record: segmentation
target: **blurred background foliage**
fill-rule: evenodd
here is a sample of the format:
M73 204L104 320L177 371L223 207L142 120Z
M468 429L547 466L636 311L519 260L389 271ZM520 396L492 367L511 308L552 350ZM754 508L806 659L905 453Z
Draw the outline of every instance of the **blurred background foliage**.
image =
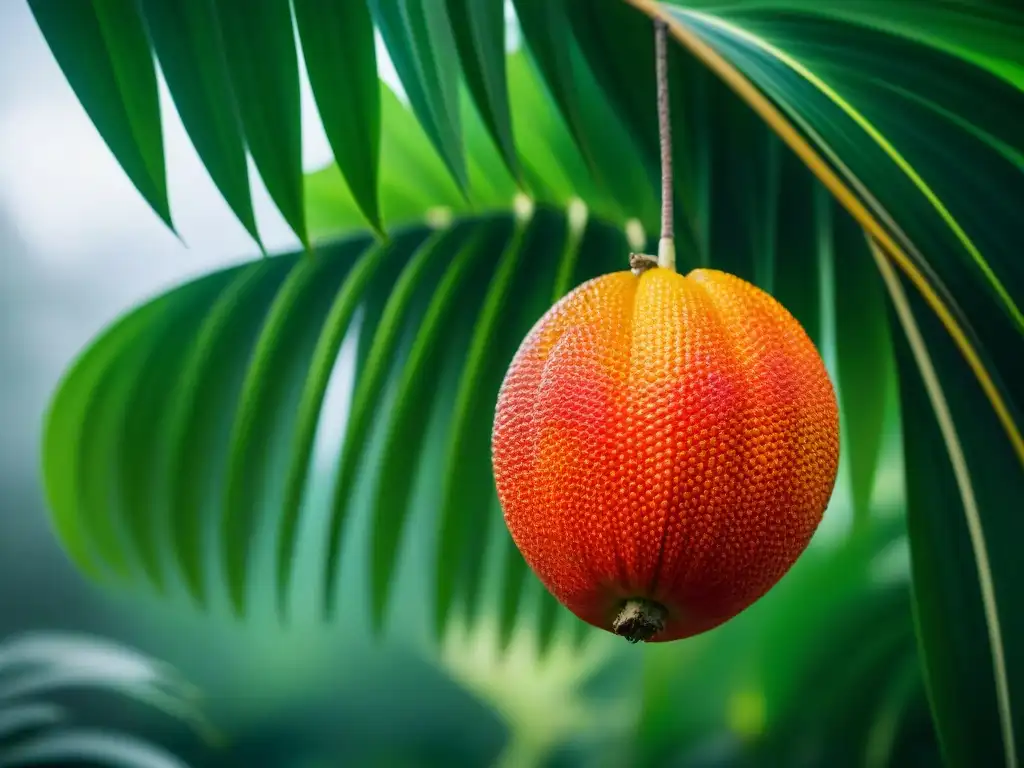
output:
M122 313L69 364L44 416L42 478L54 534L78 570L108 588L88 590L71 579L5 589L4 630L72 625L132 643L171 663L206 694L167 693L172 723L111 711L113 724L195 765L811 766L1016 765L1024 715L1024 611L1020 610L1021 397L1024 167L1024 12L1007 2L746 0L657 3L644 0L369 0L365 2L195 0L35 0L28 4L51 53L99 134L152 212L174 229L165 139L175 112L209 177L257 251L272 252L180 283ZM573 618L538 585L500 523L489 466L490 419L500 378L522 336L551 303L585 278L625 267L630 249L652 249L658 218L652 15L668 21L680 271L704 264L732 272L771 290L802 322L821 350L841 396L841 476L824 522L804 557L766 598L725 626L687 642L633 648ZM0 686L0 766L32 760L24 745L51 732L22 729ZM304 173L306 81L334 162ZM255 211L257 179L293 236L294 249L269 246ZM4 505L31 511L34 486L5 477ZM36 641L57 664L93 666L83 650ZM142 753L108 753L119 764L168 764ZM26 294L5 278L5 311ZM59 624L60 607L77 603L82 615ZM378 79L385 59L396 77Z

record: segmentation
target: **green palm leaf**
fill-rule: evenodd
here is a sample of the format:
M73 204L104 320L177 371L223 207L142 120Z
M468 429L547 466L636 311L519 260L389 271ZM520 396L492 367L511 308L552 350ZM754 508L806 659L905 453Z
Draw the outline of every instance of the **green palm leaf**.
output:
M381 112L373 24L368 8L362 3L334 3L323 0L293 0L293 8L314 95L333 154L362 215L376 232L382 233L378 194Z
M182 4L165 3L158 0L143 0L141 7L153 47L179 116L196 150L221 194L247 231L262 248L253 212L246 159L246 148L226 61L220 43L219 22L211 1Z
M243 140L291 227L316 242L315 261L292 254L218 273L143 304L95 341L64 379L47 420L44 469L56 529L76 562L93 574L166 586L171 565L192 594L205 601L223 583L235 609L246 609L263 573L276 573L266 589L288 604L299 522L325 526L322 598L332 607L341 551L357 520L369 528L371 606L380 624L407 537L436 539L430 596L434 627L442 632L456 610L476 615L486 579L499 583L501 633L509 637L531 581L506 535L496 558L482 555L496 513L482 445L495 382L523 330L553 298L589 276L624 267L628 250L642 248L657 223L652 15L667 20L676 42L669 56L680 263L724 268L774 291L837 362L843 418L843 451L857 518L868 529L887 402L899 372L916 616L928 693L949 764L1018 764L1024 689L1024 613L1014 589L1020 524L1012 506L1024 493L1022 417L1024 330L1020 208L1024 205L1024 53L1024 12L998 2L747 0L515 1L527 54L498 55L499 14L494 3L368 2L412 105L408 111L386 87L380 92L379 165L375 91L368 82L368 26L331 17L330 35L352 34L351 56L342 56L310 22L317 3L296 4L305 59L339 165L301 176L292 33L280 25L287 3L266 1L247 19L214 2L186 28L222 53L199 60L138 22L134 4L106 3L77 28L32 3L50 45L95 124L139 190L167 221L158 114L143 80L118 76L155 50L197 149L232 208L252 231L236 161ZM344 368L354 391L334 472L316 469L309 456L335 360L347 339L358 341L355 362ZM194 71L232 93L237 119L221 99L185 92L182 73ZM354 123L323 88L351 66ZM560 613L541 600L539 625L555 628ZM389 232L393 243L373 247L363 224ZM315 504L317 484L333 487L328 504Z
M1014 503L1014 457L1008 453L992 455L988 444L998 423L991 412L979 412L967 405L983 396L939 324L891 267L883 267L895 317L906 331L898 346L901 403L905 416L906 464L923 470L908 473L908 514L921 651L930 671L929 682L932 706L948 762L964 765L981 761L1015 764L1021 704L1019 700L1024 659L1013 639L1020 630L1021 620L1007 608L1019 586L1006 536L1016 536L1019 522L1011 516L990 514L991 509L1010 509ZM954 612L958 626L951 633L946 619ZM985 670L986 674L964 675L962 669ZM963 701L977 702L969 711L962 711Z
M154 210L168 226L173 226L168 199L156 74L142 18L136 4L130 0L102 0L96 3L30 3L30 7L42 32L62 69L110 149L135 186Z
M186 723L206 738L215 736L195 705L195 691L167 666L132 650L103 640L83 636L33 633L7 639L0 644L0 766L85 764L185 768L185 763L158 745L131 735L80 722L82 713L50 701L53 696L72 690L115 694Z

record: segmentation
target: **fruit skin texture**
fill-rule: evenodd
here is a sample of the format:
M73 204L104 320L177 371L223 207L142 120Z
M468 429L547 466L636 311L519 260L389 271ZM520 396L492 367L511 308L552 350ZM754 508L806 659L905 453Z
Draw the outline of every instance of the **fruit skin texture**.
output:
M667 641L695 635L723 623L756 601L784 575L808 544L830 498L838 468L839 432L837 398L819 353L797 321L770 295L733 275L701 268L685 276L655 267L637 276L625 270L587 281L557 303L538 321L515 355L499 394L492 436L492 458L498 494L509 531L528 564L557 599L584 621L608 630L627 599L641 598L658 603L667 611L664 628L652 641Z

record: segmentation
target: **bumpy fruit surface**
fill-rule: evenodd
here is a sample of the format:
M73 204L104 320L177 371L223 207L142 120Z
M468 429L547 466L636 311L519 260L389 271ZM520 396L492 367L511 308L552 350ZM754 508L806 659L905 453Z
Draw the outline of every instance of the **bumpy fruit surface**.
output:
M551 308L524 340L508 371L499 396L492 437L493 468L506 523L524 558L555 597L584 621L609 631L628 601L642 600L663 609L663 621L651 641L669 641L712 629L751 605L781 578L805 548L820 521L834 486L840 449L836 396L819 353L797 321L767 293L730 274L700 268L686 276L656 267L638 276L628 271L605 275L583 284Z

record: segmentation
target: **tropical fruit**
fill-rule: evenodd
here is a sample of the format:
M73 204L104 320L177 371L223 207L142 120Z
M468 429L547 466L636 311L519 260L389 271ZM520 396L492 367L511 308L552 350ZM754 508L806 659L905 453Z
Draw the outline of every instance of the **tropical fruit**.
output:
M545 313L522 343L506 375L498 399L492 435L493 469L506 524L522 555L550 592L582 620L637 641L665 641L688 637L720 625L756 601L781 578L807 546L822 517L834 485L840 447L836 396L820 355L798 322L770 295L733 275L701 268L683 276L670 269L651 268L638 275L628 270L601 276L580 286Z

